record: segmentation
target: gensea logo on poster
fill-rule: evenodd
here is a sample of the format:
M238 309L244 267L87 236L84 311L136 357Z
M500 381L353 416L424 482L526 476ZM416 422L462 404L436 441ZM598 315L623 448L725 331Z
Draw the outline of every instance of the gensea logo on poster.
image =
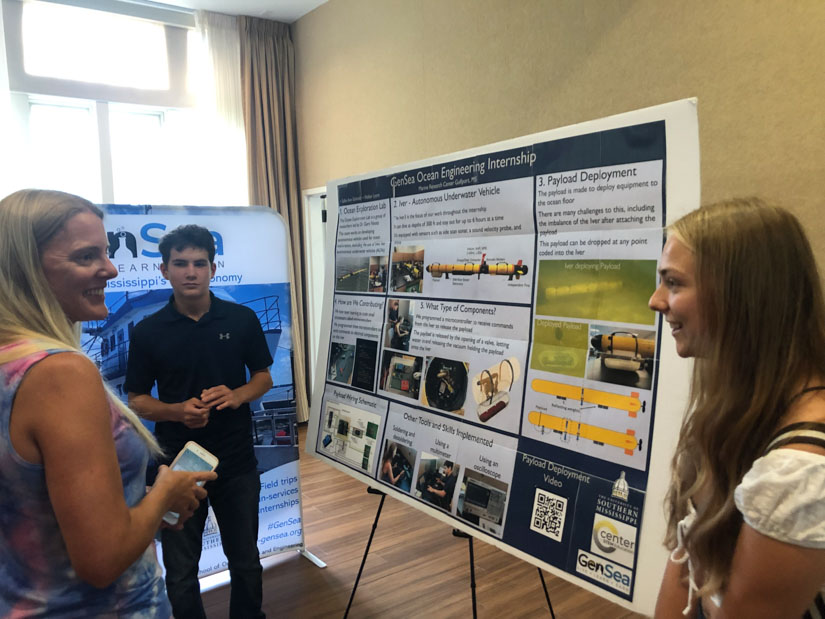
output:
M630 594L632 578L632 572L629 570L595 555L591 554L584 550L579 550L576 562L576 572L586 576L611 588L622 592L626 594Z

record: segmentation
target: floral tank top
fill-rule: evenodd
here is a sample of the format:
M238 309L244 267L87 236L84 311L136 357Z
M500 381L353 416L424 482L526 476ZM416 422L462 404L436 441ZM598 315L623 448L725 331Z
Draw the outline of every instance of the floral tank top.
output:
M153 544L109 587L98 589L80 580L73 569L49 499L42 465L26 462L13 448L10 438L10 413L16 392L27 371L35 364L49 355L66 350L44 348L44 344L33 340L21 340L0 348L0 617L20 618L37 617L171 617L171 610ZM132 508L145 494L145 472L149 453L138 434L114 406L110 405L111 428L121 473L126 503Z

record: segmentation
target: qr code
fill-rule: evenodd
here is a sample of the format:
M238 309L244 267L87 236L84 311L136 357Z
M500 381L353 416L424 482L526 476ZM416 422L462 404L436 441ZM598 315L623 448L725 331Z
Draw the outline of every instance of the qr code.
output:
M565 519L567 503L567 499L552 493L536 488L530 529L557 541L561 541Z

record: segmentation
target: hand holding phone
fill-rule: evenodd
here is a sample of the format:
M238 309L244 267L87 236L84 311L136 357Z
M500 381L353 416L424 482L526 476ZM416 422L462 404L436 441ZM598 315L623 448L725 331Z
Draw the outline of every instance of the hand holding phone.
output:
M188 441L169 467L174 471L186 471L191 472L214 471L218 464L218 458L208 451L193 441ZM169 511L164 515L163 520L168 524L173 526L177 524L181 515L173 511ZM197 485L202 486L204 482L198 480Z

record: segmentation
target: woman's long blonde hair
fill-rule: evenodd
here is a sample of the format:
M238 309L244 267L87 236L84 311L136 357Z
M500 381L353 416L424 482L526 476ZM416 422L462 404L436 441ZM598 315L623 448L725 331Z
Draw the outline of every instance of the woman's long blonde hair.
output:
M55 191L27 189L16 192L0 201L0 343L6 344L19 340L34 340L41 349L63 348L82 354L79 343L79 324L72 323L65 314L47 281L41 265L41 250L59 232L72 217L83 212L90 212L103 219L103 212L91 202L71 194ZM104 380L104 387L119 411L134 427L153 453L160 453L157 442L135 413L118 399Z
M811 247L800 223L790 212L755 199L736 199L701 207L672 224L669 231L694 252L697 288L706 346L694 365L688 413L684 421L672 466L672 481L666 504L668 515L667 545L672 549L677 545L677 524L686 514L689 500L696 505L697 515L684 544L702 575L701 596L725 590L742 518L734 503L734 489L766 447L792 397L806 384L820 381L825 369L825 312L819 274Z

